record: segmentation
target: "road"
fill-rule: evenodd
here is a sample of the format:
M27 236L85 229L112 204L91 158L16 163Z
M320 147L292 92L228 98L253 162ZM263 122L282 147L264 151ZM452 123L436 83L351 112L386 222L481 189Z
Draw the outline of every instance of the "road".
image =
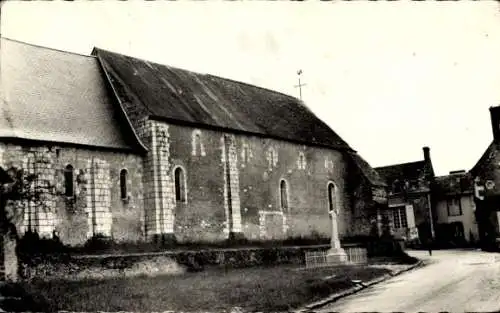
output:
M424 267L407 272L332 303L322 308L313 310L316 312L443 312L485 312L500 311L500 253L489 253L472 250L442 250L433 252L433 256L429 257L427 251L407 251L411 255L417 257L429 264Z

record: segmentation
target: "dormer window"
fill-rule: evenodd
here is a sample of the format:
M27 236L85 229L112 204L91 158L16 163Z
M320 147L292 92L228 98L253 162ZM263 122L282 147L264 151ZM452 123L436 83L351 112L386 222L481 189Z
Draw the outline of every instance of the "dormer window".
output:
M401 183L399 180L395 180L392 185L393 194L394 193L401 193L403 191Z

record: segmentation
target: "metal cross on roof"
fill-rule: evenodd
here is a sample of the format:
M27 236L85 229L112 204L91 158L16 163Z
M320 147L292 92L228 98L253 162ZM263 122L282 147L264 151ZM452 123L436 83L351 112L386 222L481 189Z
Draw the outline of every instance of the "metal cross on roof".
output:
M307 84L303 84L302 85L300 76L303 72L302 70L298 70L297 73L298 77L298 81L299 81L298 85L293 86L296 88L299 88L299 93L301 101L302 99L302 91L301 93L302 86L304 86Z

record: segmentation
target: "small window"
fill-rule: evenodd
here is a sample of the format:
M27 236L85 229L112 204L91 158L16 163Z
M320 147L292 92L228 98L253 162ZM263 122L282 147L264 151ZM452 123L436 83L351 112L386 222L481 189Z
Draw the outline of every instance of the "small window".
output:
M329 212L333 212L331 211L337 212L338 210L337 206L336 189L334 184L333 183L329 183L328 186L328 201L329 207L328 205L329 211Z
M281 180L280 185L280 201L281 209L284 210L288 209L288 191L287 184L285 180Z
M251 155L251 154L248 143L243 143L242 145L241 160L243 165L248 162L249 162Z
M74 171L73 166L69 164L69 165L66 166L64 174L65 182L65 195L68 197L73 197L74 195L74 181L73 183Z
M305 156L303 152L299 152L299 155L297 163L298 163L298 168L301 169L305 169L306 167L306 160Z
M268 151L268 155L269 169L272 169L278 162L278 155L276 150L274 149L276 148L270 147Z
M175 170L174 174L175 178L175 191L176 201L181 202L186 202L185 178L183 169L179 167L178 166Z
M128 173L126 169L122 169L120 173L120 189L121 199L126 199L128 198L127 189L127 179Z
M201 131L197 129L193 131L192 136L192 155L195 156L205 156L205 153L204 148L202 143L201 132Z

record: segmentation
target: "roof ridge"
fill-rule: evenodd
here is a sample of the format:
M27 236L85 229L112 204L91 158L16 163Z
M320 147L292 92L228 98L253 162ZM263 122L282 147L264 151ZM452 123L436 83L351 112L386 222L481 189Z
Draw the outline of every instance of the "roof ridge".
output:
M400 163L396 164L381 166L375 167L374 169L388 168L391 167L406 165L410 165L420 163L425 163L425 160L419 160L421 161L416 161Z
M263 90L288 97L304 105L303 101L291 95L278 91L257 85L246 82L217 75L209 73L198 71L189 70L184 68L170 65L153 61L147 59L134 56L128 54L120 53L104 49L98 47L94 47L94 49L104 51L109 53L118 54L127 57L150 63L157 65L164 66L168 68L184 71L188 73L192 73L197 75L201 75L212 78L221 79L227 81L245 85Z
M45 46L37 44L30 43L23 41L6 37L0 34L0 38L3 39L25 45L35 47L52 51L79 56L90 58L94 58L95 60L95 56L69 51Z
M285 96L294 100L301 103L303 106L304 104L305 103L301 100L288 94L278 91L264 87L245 82L241 81L211 74L203 74L203 75L216 78L218 79L222 79L227 81L245 85L256 88L266 91Z

